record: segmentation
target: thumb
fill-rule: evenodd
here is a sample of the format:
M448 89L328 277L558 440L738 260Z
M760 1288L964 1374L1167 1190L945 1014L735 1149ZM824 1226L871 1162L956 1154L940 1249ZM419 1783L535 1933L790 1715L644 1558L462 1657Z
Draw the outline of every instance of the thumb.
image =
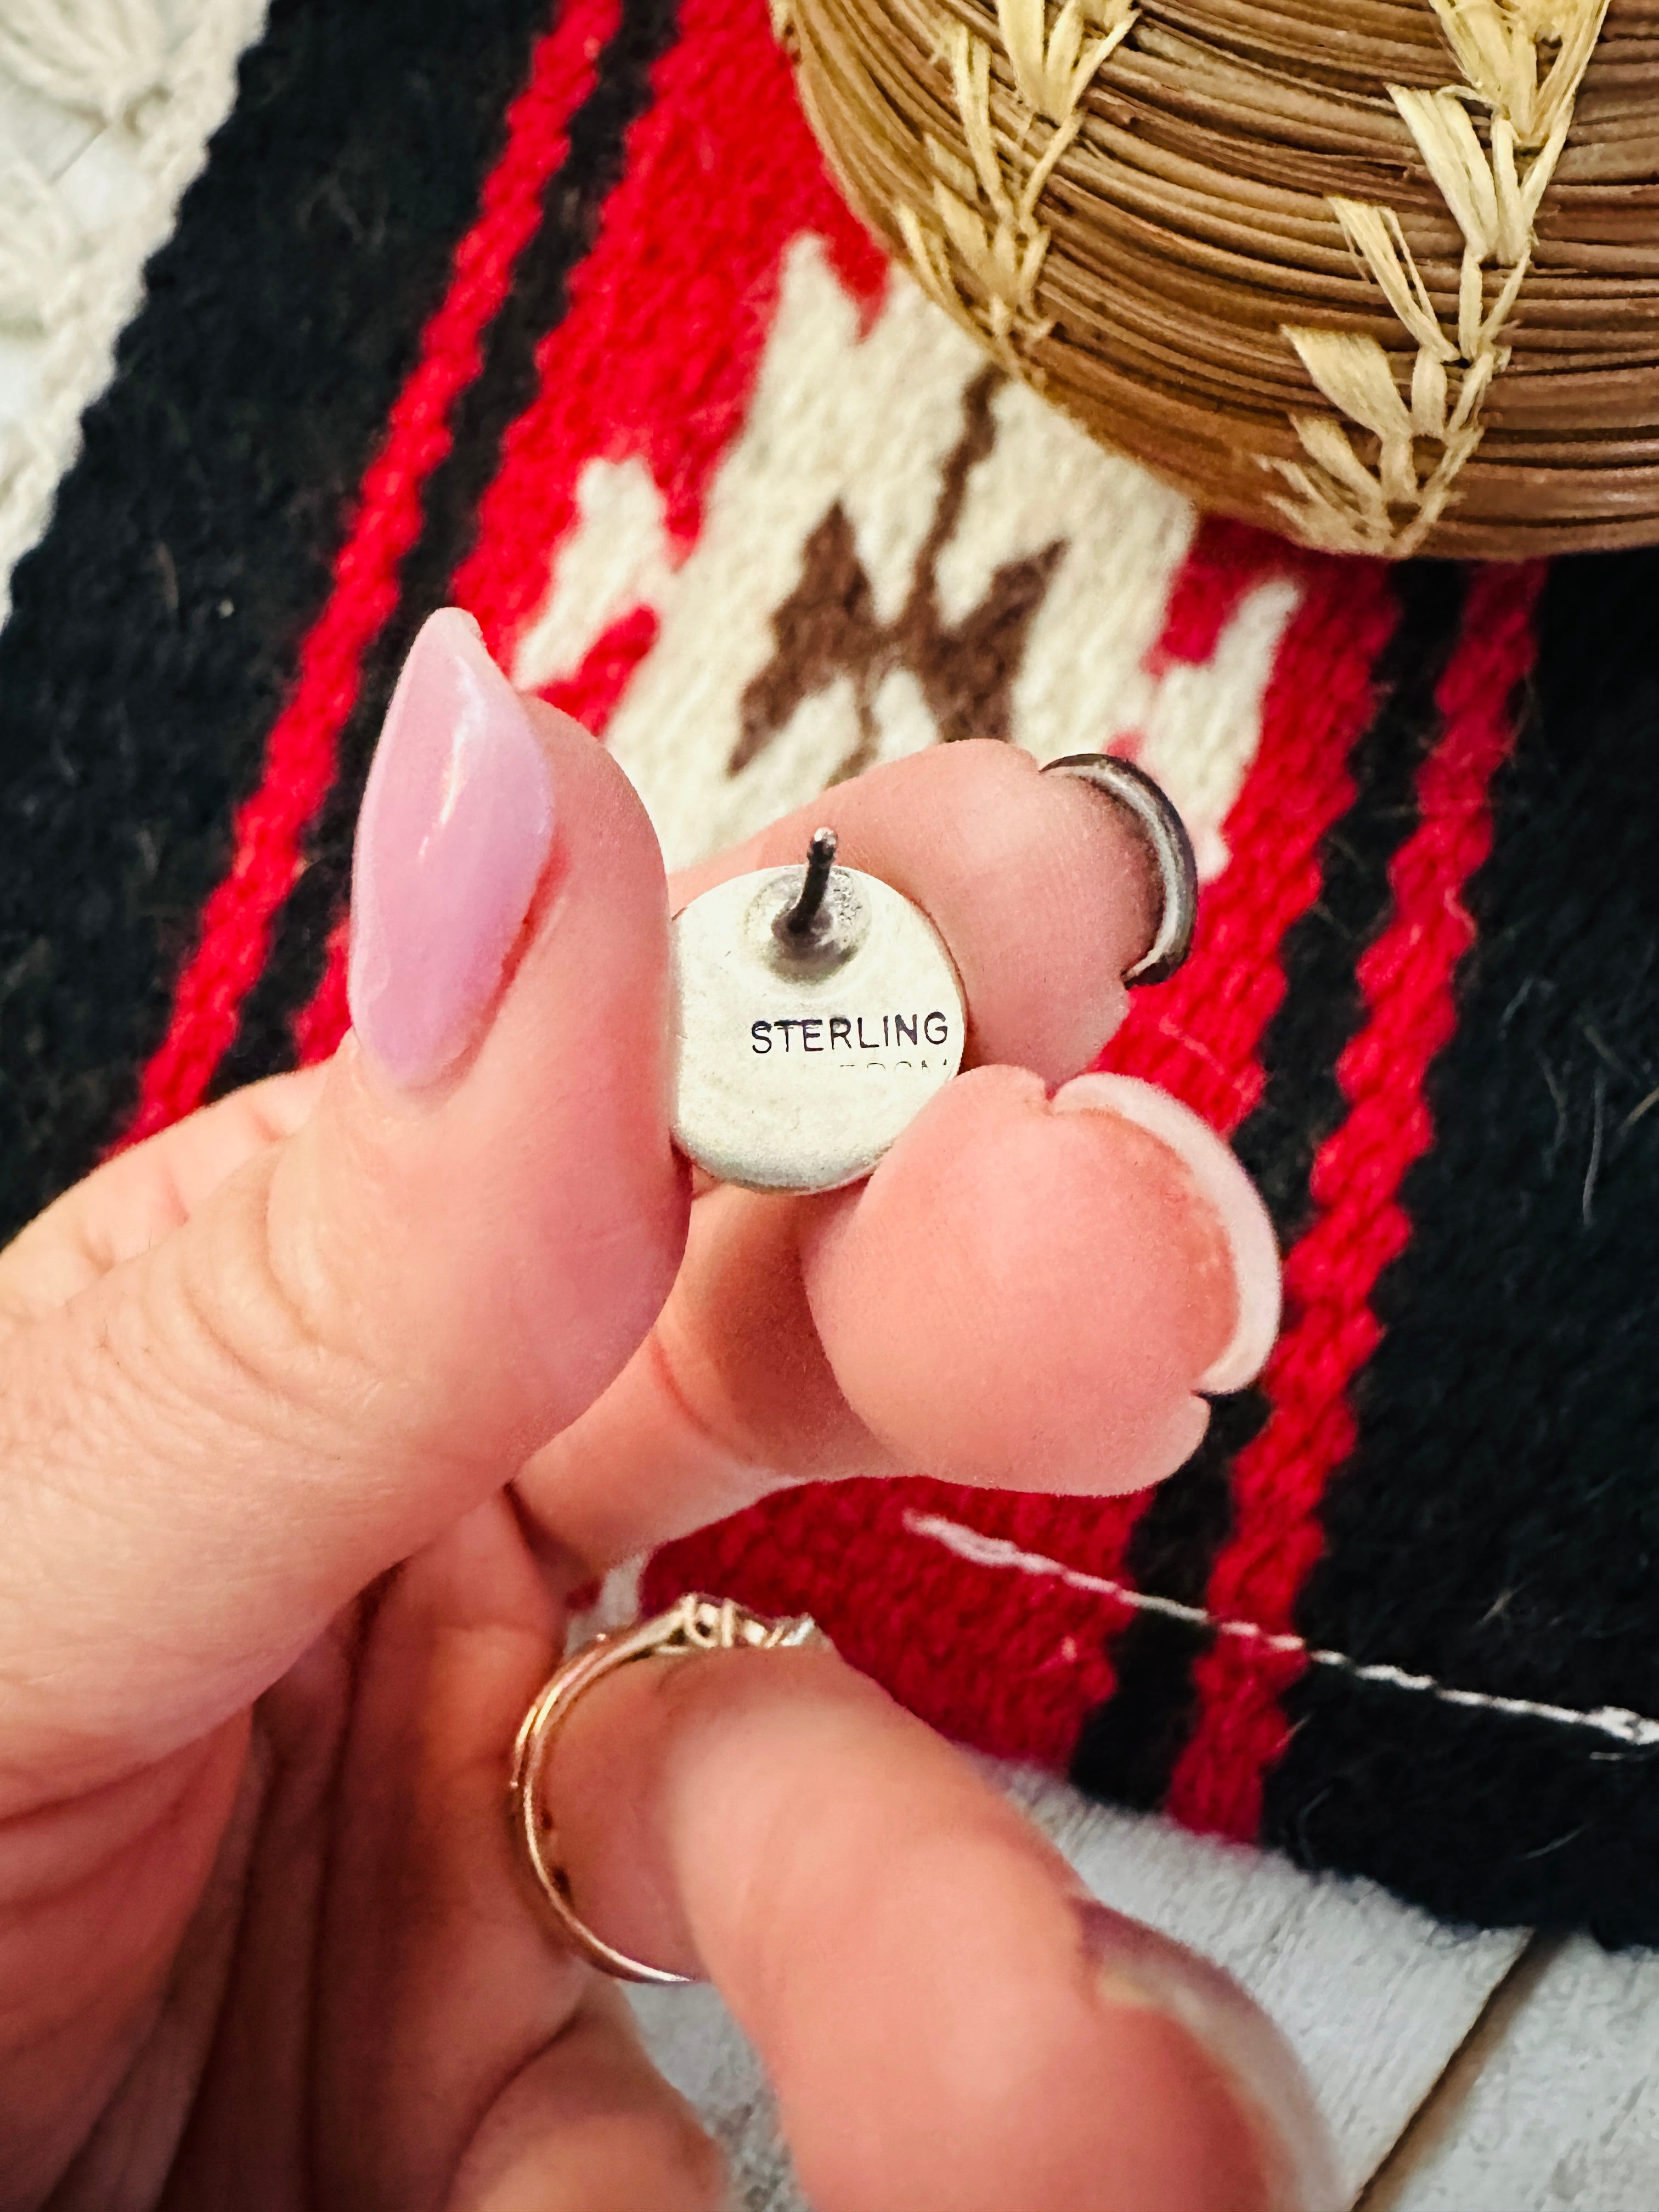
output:
M667 1138L667 895L654 836L621 771L577 725L513 693L465 616L446 610L422 629L398 683L365 797L355 869L350 1034L301 1127L259 1150L169 1231L9 1336L0 1389L0 1770L38 1792L82 1788L191 1739L258 1692L355 1591L473 1505L601 1392L647 1332L673 1279L684 1236L688 1192ZM14 1311L30 1309L28 1273L63 1282L62 1237L87 1242L100 1198L96 1177L13 1248L5 1288Z

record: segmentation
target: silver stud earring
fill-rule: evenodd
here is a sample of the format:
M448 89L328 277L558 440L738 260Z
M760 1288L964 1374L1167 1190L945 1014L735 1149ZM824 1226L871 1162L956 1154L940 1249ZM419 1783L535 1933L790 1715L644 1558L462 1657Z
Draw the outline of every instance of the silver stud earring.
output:
M804 1192L833 1190L866 1176L921 1106L958 1071L965 1042L966 1012L959 979L941 939L922 912L879 878L837 865L835 833L817 830L805 864L749 873L716 886L684 908L673 926L679 1048L673 1134L681 1152L720 1181L758 1190Z
M833 1191L866 1176L921 1108L958 1072L966 1041L966 1009L959 978L941 939L921 911L882 879L837 864L835 832L817 830L805 864L757 872L721 884L691 902L676 918L673 933L678 1053L672 1132L680 1151L720 1181L759 1191ZM1196 874L1188 832L1167 796L1145 772L1107 755L1066 756L1047 767L1090 781L1122 810L1156 864L1164 907L1152 946L1123 978L1130 985L1164 981L1182 964L1191 945L1196 914Z

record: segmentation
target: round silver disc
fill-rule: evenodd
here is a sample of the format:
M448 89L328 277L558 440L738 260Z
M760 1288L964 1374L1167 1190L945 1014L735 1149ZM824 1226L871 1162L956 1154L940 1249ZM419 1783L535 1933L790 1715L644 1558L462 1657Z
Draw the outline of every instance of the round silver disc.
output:
M683 1152L720 1180L761 1191L833 1190L866 1176L921 1107L958 1071L965 1041L965 1008L955 969L939 935L922 913L886 883L858 871L836 867L824 902L824 929L798 949L781 925L801 890L803 869L793 866L744 875L714 888L684 909L673 925L679 1045L673 1136Z

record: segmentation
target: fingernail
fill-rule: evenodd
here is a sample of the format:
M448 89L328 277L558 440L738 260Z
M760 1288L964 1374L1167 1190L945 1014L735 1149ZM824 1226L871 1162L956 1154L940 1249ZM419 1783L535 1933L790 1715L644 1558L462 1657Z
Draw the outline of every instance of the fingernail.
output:
M367 783L355 844L348 994L354 1030L363 1048L397 1085L414 1090L431 1082L452 1066L481 1031L544 866L552 830L552 797L546 763L518 696L489 656L476 622L449 607L431 615L416 635L399 676Z
M1261 2179L1251 2212L1338 2212L1346 2201L1332 2142L1297 2061L1275 2027L1231 1977L1202 1956L1090 1899L1078 1906L1085 1951L1103 1995L1109 2004L1146 2007L1181 2027L1212 2061L1255 2150Z
M1235 1156L1197 1115L1171 1095L1139 1079L1103 1073L1079 1077L1064 1086L1052 1101L1054 1109L1116 1113L1166 1145L1180 1157L1220 1222L1231 1256L1237 1307L1234 1334L1225 1348L1192 1386L1199 1392L1221 1394L1238 1389L1260 1372L1279 1333L1281 1300L1279 1262L1276 1237L1261 1198Z

